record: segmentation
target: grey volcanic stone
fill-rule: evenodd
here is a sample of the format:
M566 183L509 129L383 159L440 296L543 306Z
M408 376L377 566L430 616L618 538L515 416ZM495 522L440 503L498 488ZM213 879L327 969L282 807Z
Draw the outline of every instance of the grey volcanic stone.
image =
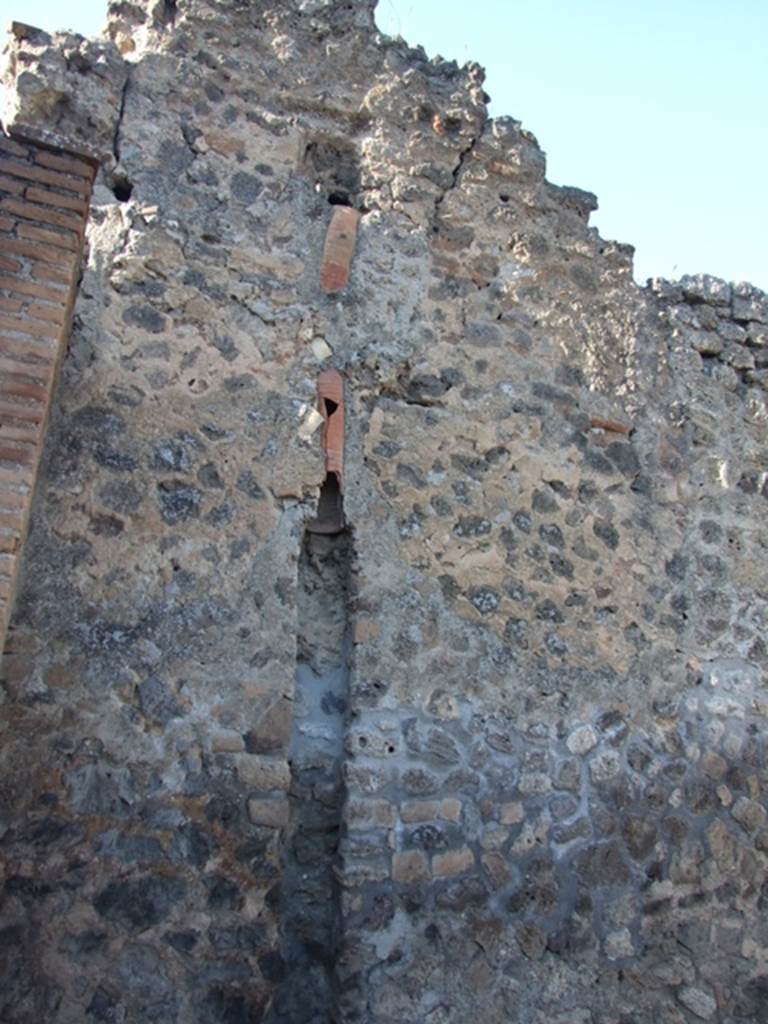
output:
M197 489L181 481L162 481L158 486L158 500L163 521L170 525L184 522L198 515L202 496Z
M150 876L141 879L112 882L95 897L94 906L98 913L107 920L131 932L140 932L166 919L176 904L183 899L187 887L181 879L158 876Z

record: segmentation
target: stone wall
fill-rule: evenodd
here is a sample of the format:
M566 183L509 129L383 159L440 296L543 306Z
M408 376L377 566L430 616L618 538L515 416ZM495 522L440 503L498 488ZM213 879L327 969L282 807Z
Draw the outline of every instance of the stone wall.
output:
M602 240L588 223L595 196L548 183L538 142L512 118L488 119L481 68L446 63L376 33L371 2L179 2L110 5L107 43L21 32L12 37L11 67L27 75L10 122L43 137L53 112L82 149L91 117L101 169L92 196L87 259L50 430L3 671L3 881L0 1016L17 1024L47 1021L279 1022L601 1024L767 1021L766 855L766 388L768 297L706 277L634 285L630 247ZM318 373L334 366L346 375L344 506L348 530L333 542L308 534L326 467L315 410ZM326 231L339 204L361 212L348 285L330 293L320 283ZM43 104L52 74L66 101Z

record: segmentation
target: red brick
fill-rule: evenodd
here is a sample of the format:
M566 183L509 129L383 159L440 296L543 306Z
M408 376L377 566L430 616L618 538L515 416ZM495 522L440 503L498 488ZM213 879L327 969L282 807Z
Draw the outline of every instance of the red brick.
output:
M25 185L23 181L2 175L0 175L0 191L8 192L15 195L22 195L25 189Z
M77 263L76 258L73 254L60 249L25 240L8 238L0 238L0 252L9 252L34 258L45 262L57 264L60 269L75 270Z
M33 464L35 460L35 450L33 447L9 446L0 444L0 462L6 462L17 463L21 465L28 466Z
M18 530L0 529L0 550L6 555L15 555L19 553L19 548L22 547L22 536Z
M63 209L72 210L84 215L88 212L88 202L83 199L47 189L32 186L27 186L24 195L30 201L52 206ZM2 182L12 180L0 178L0 188L4 187Z
M6 625L16 573L16 553L21 551L54 377L71 310L94 172L93 166L83 160L9 143L0 132L0 632ZM32 156L35 163L23 163L6 156Z
M35 409L46 404L49 393L47 388L38 384L23 383L19 384L1 382L0 387L0 399L8 409Z
M9 138L0 133L0 152L8 153L12 155L24 158L28 158L30 154L29 148L20 144L16 141Z
M39 406L33 407L13 403L0 399L0 417L35 423L41 423L45 416L45 409Z
M31 492L34 481L34 470L30 467L21 466L17 464L0 464L0 480Z
M2 545L0 549L6 553L16 553L21 545L21 535L24 529L24 525L23 520L17 527L4 527L1 525L3 516L0 512L0 535L2 538Z
M17 233L21 238L39 241L55 247L60 247L74 252L79 249L79 240L73 232L58 232L37 227L21 221L17 226Z
M57 303L61 306L65 306L69 299L69 292L64 289L58 289L28 281L0 275L0 288L19 294L28 295L45 300Z
M27 506L24 496L17 491L13 490L6 485L0 484L0 509L11 513L15 512L23 515L26 511Z
M16 554L21 545L21 538L19 533L0 530L0 552L8 554Z
M36 280L41 280L48 281L65 285L69 288L75 283L75 271L66 271L58 269L49 264L33 262L31 268L31 276Z
M91 183L95 173L93 165L86 161L77 157L57 155L44 150L37 150L34 155L35 162L45 167L72 174L85 178Z
M15 511L5 511L0 508L0 529L19 531L23 528L24 522L23 512ZM2 504L2 498L0 498L0 507Z
M0 208L21 217L41 223L47 226L55 226L79 233L83 231L83 218L73 213L58 211L49 207L15 198L2 198L0 202Z
M11 424L6 420L0 424L0 437L5 442L25 442L37 444L41 436L41 428L38 423L27 421L17 421ZM4 507L3 503L5 500L2 494L2 489L0 486L0 508Z
M62 333L60 329L54 325L39 323L30 323L26 318L7 316L0 316L0 329L8 330L38 338L46 338L58 340Z
M0 172L31 181L41 182L72 191L82 195L89 196L91 191L89 183L79 178L72 177L39 167L29 165L10 160L0 158Z
M29 360L36 359L35 365L49 365L54 361L58 347L55 343L45 340L28 338L22 339L12 338L0 333L0 356L14 356Z
M0 552L14 556L18 555L21 544L21 537L19 532L0 530ZM0 598L2 598L4 593L3 588L11 586L8 580L4 579L0 585ZM0 611L0 615L2 615L3 611Z
M23 378L28 379L46 384L49 382L51 375L50 367L39 364L31 364L22 362L17 359L9 358L0 353L0 381L13 375L18 375Z
M0 395L18 397L34 400L40 402L45 402L48 397L48 389L44 384L32 382L15 372L6 374L0 380Z
M21 545L21 531L4 529L0 526L0 552L13 555L17 554Z
M67 318L67 310L57 306L45 305L38 303L33 303L28 306L26 313L27 315L36 319L56 324L63 328Z

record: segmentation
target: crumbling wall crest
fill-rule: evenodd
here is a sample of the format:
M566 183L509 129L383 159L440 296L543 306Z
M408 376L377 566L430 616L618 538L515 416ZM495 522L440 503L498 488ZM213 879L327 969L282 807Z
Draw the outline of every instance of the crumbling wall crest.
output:
M4 50L2 78L5 88L5 108L0 115L7 131L36 138L107 162L113 160L112 142L127 70L123 60L113 43L101 40L90 40L73 33L50 34L14 21Z

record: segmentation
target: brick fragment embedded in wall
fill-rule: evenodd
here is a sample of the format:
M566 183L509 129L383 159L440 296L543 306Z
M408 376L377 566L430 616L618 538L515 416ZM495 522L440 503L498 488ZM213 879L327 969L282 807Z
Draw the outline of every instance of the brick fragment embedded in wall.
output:
M45 432L50 399L69 330L95 168L90 161L11 138L0 132L0 650L7 626Z
M342 290L348 283L352 259L354 252L360 213L353 208L336 205L327 231L324 248L321 273L321 285L326 294Z

